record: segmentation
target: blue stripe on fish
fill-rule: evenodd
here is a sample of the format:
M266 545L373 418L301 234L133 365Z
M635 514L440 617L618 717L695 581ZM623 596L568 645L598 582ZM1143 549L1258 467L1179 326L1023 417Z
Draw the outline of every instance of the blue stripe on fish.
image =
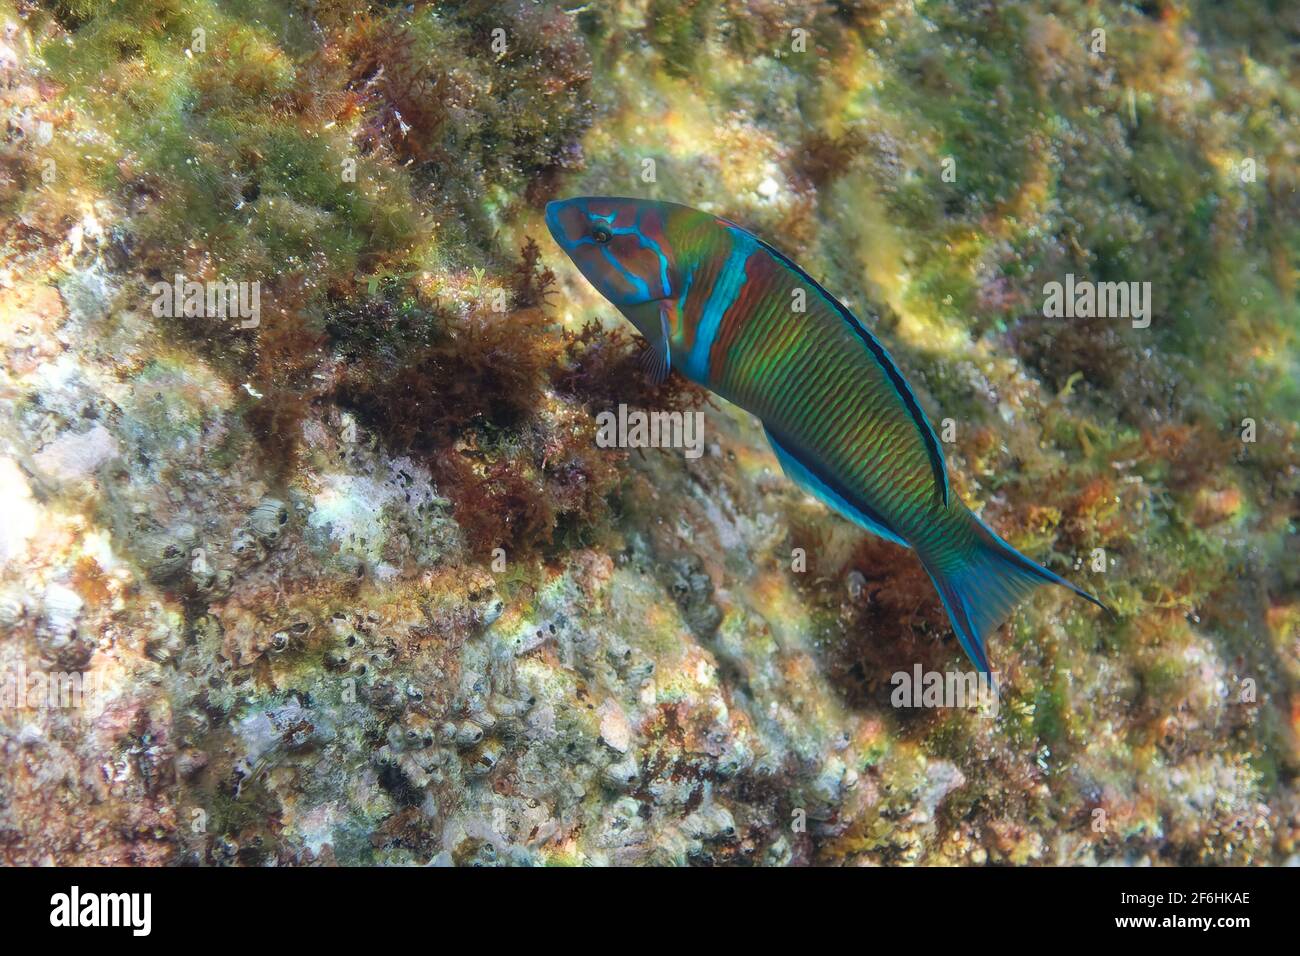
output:
M687 375L701 382L709 382L709 356L724 315L735 301L746 278L745 265L750 256L758 249L758 240L739 228L727 227L732 240L732 248L724 265L719 272L701 315L692 349L684 365Z
M682 289L677 301L677 316L681 317L685 315L686 304L689 293L692 287L695 273L695 269L693 265L682 279ZM681 319L677 333L679 338L684 335L686 322L684 319Z
M642 232L640 226L644 210L638 210L634 228L635 233L643 248L650 248L659 259L660 267L661 287L664 297L671 296L671 288L668 276L669 262L667 257L657 242Z
M644 280L629 270L614 256L608 248L602 248L602 253L604 257L625 279L634 290L643 298L650 298L648 286Z

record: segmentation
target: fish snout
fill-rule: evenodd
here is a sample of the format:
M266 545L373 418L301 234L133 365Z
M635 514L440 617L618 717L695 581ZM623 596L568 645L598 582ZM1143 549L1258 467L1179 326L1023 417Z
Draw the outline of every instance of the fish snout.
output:
M571 251L576 243L585 233L587 226L587 218L575 204L574 199L550 201L545 207L545 218L546 224L554 240L566 251Z
M552 201L547 203L545 210L545 221L548 229L554 239L558 242L561 238L558 216L561 203L560 201Z

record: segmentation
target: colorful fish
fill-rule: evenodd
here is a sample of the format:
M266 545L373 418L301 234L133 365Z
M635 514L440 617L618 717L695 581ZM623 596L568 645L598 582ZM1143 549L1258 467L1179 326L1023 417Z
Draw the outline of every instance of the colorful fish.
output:
M863 528L915 551L937 589L964 651L982 672L990 672L985 646L989 635L1025 595L1042 583L1060 584L1102 608L1098 599L1014 550L951 493L942 448L907 381L880 342L860 320L785 255L741 227L718 216L673 203L609 197L581 197L549 203L545 218L553 237L586 278L646 337L649 374L661 382L673 369L758 417L787 477Z

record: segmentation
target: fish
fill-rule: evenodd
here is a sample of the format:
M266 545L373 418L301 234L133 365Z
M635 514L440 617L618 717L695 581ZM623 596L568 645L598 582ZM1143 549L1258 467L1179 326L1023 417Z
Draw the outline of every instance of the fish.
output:
M929 575L965 654L980 672L991 675L987 639L1027 595L1042 584L1056 584L1108 611L1098 598L1016 551L952 493L942 447L914 392L888 351L867 325L783 252L731 220L677 203L630 198L589 196L557 200L547 204L544 219L554 240L588 282L628 320L646 340L642 356L650 381L661 383L674 371L758 418L782 470L791 481L864 530L912 550Z

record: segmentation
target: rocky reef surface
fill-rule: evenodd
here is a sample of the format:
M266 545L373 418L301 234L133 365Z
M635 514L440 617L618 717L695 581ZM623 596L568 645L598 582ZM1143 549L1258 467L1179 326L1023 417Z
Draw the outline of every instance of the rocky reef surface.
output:
M0 0L0 863L11 864L903 864L1279 863L1297 860L1300 829L1300 369L1297 10L1280 3L654 1L381 5L257 0ZM944 439L955 490L1019 549L1099 594L1113 619L1053 588L1038 592L991 642L1003 696L995 709L896 706L894 674L967 669L927 576L906 550L863 535L784 480L754 420L676 379L653 388L637 370L637 342L549 242L539 212L547 199L586 192L680 200L744 223L792 255L879 330ZM703 450L600 448L596 416L618 406L705 415ZM1067 278L1152 283L1150 323L1124 316L1045 315L1046 286ZM236 283L235 316L185 306L184 283Z

